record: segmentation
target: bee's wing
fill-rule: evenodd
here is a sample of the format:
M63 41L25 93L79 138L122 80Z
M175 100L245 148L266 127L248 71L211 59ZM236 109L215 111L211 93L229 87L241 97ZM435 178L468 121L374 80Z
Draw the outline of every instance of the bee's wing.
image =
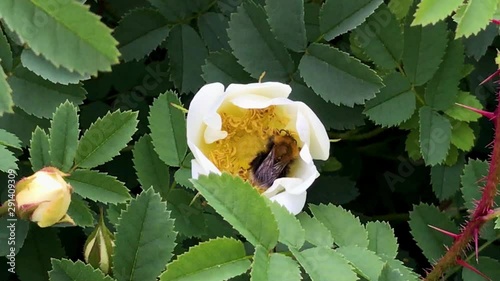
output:
M287 165L287 163L283 162L276 161L274 149L272 149L265 158L260 165L255 171L253 175L258 184L264 187L270 187L273 183L281 174Z

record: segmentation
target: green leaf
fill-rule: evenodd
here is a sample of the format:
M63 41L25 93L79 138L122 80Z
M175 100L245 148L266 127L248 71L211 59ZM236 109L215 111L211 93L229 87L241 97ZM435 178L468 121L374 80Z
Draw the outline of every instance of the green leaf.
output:
M463 0L450 0L446 1L436 0L423 0L418 4L418 8L415 14L415 19L413 20L412 25L423 25L434 24L439 21L444 19L448 16L460 6L463 2Z
M476 34L481 30L485 29L488 24L497 10L497 0L469 0L458 22L456 32L456 38L463 37L467 37Z
M399 23L393 14L389 10L385 4L382 4L373 15L369 17L365 23L355 29L353 33L357 41L364 52L374 63L383 68L392 69L398 67L403 51L403 34Z
M5 146L14 148L21 149L22 145L20 140L19 139L16 135L9 132L3 129L0 129L0 145L4 145Z
M2 30L2 27L0 27L0 66L3 67L3 70L8 71L12 70L13 60L13 55L11 47L7 38L4 34Z
M125 62L133 60L139 60L150 53L152 51L164 41L168 35L169 31L167 24L167 20L156 10L143 8L134 10L124 16L120 21L114 31L115 38L120 42L119 49Z
M187 152L186 123L184 113L178 109L173 107L171 104L182 105L175 93L171 91L168 91L161 95L155 100L150 108L149 119L149 127L151 131L152 142L160 159L168 165L177 167L180 166Z
M317 115L326 127L338 130L353 129L358 126L361 126L365 124L365 117L362 113L364 106L359 106L349 107L344 105L338 106L326 101L305 85L301 82L292 81L290 84L292 91L289 97L291 100L302 101L312 109Z
M489 24L485 30L481 31L476 35L472 35L468 37L463 39L463 42L465 47L465 51L468 57L473 57L477 62L484 56L487 51L489 46L491 45L498 34L498 27L494 24Z
M357 269L358 273L365 278L369 280L377 281L381 273L385 263L373 252L365 248L360 247L356 246L348 246L344 247L340 247L335 251L340 254L353 266Z
M65 85L72 84L78 84L82 80L86 80L90 79L90 75L86 74L80 74L76 72L72 72L68 70L63 67L57 67L41 55L36 55L33 51L29 49L24 49L21 55L21 59L22 65L34 73L43 78L57 84L61 84Z
M202 67L203 72L202 76L207 83L219 82L227 86L227 85L235 83L249 83L254 81L250 76L237 61L235 57L230 53L226 51L221 51L217 52L210 53Z
M194 0L188 1L166 0L148 0L149 3L158 8L159 12L163 14L170 22L178 23L181 22L186 22L191 19L187 17L193 16L194 17L198 14L202 14L202 12L208 10L215 2L208 0Z
M254 254L250 281L263 281L267 280L271 281L300 281L301 279L300 269L296 261L289 257L282 254L276 253L269 254L263 246L257 246Z
M356 186L356 182L347 177L335 176L320 176L313 184L313 191L308 193L308 198L315 202L320 203L330 203L336 205L341 205L346 204L356 199L359 195L359 191ZM322 167L321 172L327 172L326 167ZM336 185L332 185L333 182Z
M353 29L365 21L367 17L371 15L379 5L383 3L383 0L369 0L347 1L340 2L333 0L326 0L321 9L320 14L320 29L324 39L329 41L342 34Z
M460 189L460 176L464 167L464 158L461 158L461 160L452 166L440 165L433 166L431 169L431 181L433 190L437 198L441 201L448 199L454 196L456 192Z
M459 121L454 123L452 130L451 143L461 150L466 152L471 150L474 144L475 136L473 129L465 122Z
M22 248L16 257L16 272L20 280L39 281L46 281L49 279L48 272L51 268L51 258L62 258L65 253L55 229L53 228L44 228L32 227L30 230Z
M287 48L296 52L302 52L305 50L307 42L304 18L304 1L300 0L266 0L265 10L268 16L268 21L272 30L276 36Z
M228 44L229 39L227 33L228 23L228 19L221 14L212 12L205 13L198 18L198 27L199 31L207 46L210 51L221 51L230 49L229 42Z
M202 72L201 67L204 63L207 56L207 51L203 41L202 40L194 29L188 25L183 24L173 27L166 44L168 52L170 69L171 74L170 79L179 90L183 93L196 92L204 83L201 76Z
M426 164L431 166L442 163L445 159L448 153L450 147L451 135L451 125L448 119L426 106L421 107L419 112L420 124L420 135L419 139L420 143L420 150Z
M32 115L30 115L25 112L17 107L14 107L14 114L6 114L0 117L0 128L4 129L16 135L22 142L24 146L28 146L32 133L36 128L38 126L45 129L49 127L49 121L45 119L40 119Z
M306 83L318 94L324 99L337 105L341 104L346 105L351 107L355 104L363 104L368 99L373 98L383 85L380 77L372 70L358 60L339 50L327 45L314 43L307 48L307 52L302 58L299 66L300 74Z
M398 244L393 230L388 223L375 221L376 222L367 222L366 227L368 234L369 243L368 245L368 249L374 252L378 255L385 255L392 258L395 258L398 252Z
M416 281L421 280L421 277L419 276L407 267L403 265L401 261L398 260L393 258L389 258L383 255L381 256L380 256L385 263L386 261L386 264L389 270L393 271L394 270L398 271L401 276L403 276L399 279L393 281L396 281L402 280L409 281ZM378 280L381 281L383 280Z
M311 278L314 281L331 280L332 274L333 272L335 275L335 281L357 281L358 279L352 268L342 256L333 250L329 248L317 247L319 248L312 248L299 252L297 250L291 249L291 251L297 260L302 266Z
M49 137L44 130L37 126L33 133L31 138L29 151L30 153L30 160L32 167L32 171L37 171L41 169L46 166L50 166L51 160L49 151L50 149L49 141Z
M118 63L119 52L116 48L117 42L111 35L111 30L94 14L88 11L88 7L76 1L64 1L50 0L46 1L34 0L5 0L0 3L0 16L11 30L15 30L19 37L29 45L36 54L41 54L57 67L61 66L71 71L75 71L81 74L90 74L95 75L99 71L110 71L112 64ZM65 46L64 52L53 46Z
M319 15L321 6L317 3L313 2L308 2L304 4L304 18L306 30L306 34L308 42L314 42L321 39L321 34L319 24Z
M403 278L403 274L397 269L391 269L391 267L390 266L386 264L383 269L379 278L378 281L395 281L404 280Z
M50 141L49 141L51 164L64 172L68 172L71 168L75 157L78 144L78 138L79 134L77 108L67 101L65 103L59 106L53 116L53 119L51 123L50 134Z
M287 81L294 68L293 62L289 54L285 48L275 37L266 19L265 11L254 3L245 1L242 5L239 6L237 12L231 15L231 19L229 23L228 35L230 39L229 43L233 50L233 53L245 70L254 78L259 78L263 72L266 72L264 79L270 81Z
M446 251L446 248L442 245L450 245L454 241L451 237L446 235L431 228L428 226L432 226L454 233L458 233L458 227L444 214L435 207L421 203L420 205L416 205L410 213L410 219L409 223L411 230L414 239L422 250L428 261L433 262L439 259Z
M209 281L226 280L230 278L241 274L247 271L250 266L250 262L246 257L244 246L240 241L230 238L223 237L203 242L191 248L185 253L177 257L176 260L167 265L167 269L160 277L160 281L187 281L204 280Z
M111 277L105 275L101 270L93 268L90 264L86 264L79 260L76 262L66 259L57 260L53 258L51 261L52 265L52 269L49 273L50 281L86 281L90 280L95 281L114 281Z
M151 189L148 189L131 201L127 209L122 212L115 234L115 245L113 259L113 272L114 276L118 281L129 280L155 280L164 268L166 263L170 260L175 245L176 233L174 230L174 222L170 217L170 213L166 208L166 203L161 201L160 196Z
M3 69L0 68L0 118L5 113L13 113L13 109L14 103L12 97L12 90L6 79L7 79L6 75L3 70Z
M419 129L415 129L410 131L405 142L405 149L407 152L410 159L417 160L422 158L422 156L420 151L419 134Z
M0 145L0 171L6 172L6 173L11 169L17 170L18 169L18 165L16 163L18 160L10 150L9 150L4 146Z
M468 122L477 121L481 116L480 114L464 108L456 105L445 111L445 114L455 119L456 120ZM456 103L458 103L479 109L481 109L484 107L482 105L476 97L466 92L459 92Z
M321 247L332 247L334 242L331 232L321 222L315 218L311 218L307 213L303 212L297 215L297 217L301 223L302 227L305 231L305 240L316 246Z
M207 201L215 210L253 245L260 245L269 250L273 248L276 244L278 239L278 226L276 221L270 208L266 203L265 198L261 197L260 193L248 183L243 181L240 177L234 177L228 174L223 174L220 176L213 174L207 176L200 176L197 180L192 180L195 187Z
M183 168L182 167L176 171L174 175L174 178L177 184L178 184L189 189L195 190L195 189L191 181L190 181L192 174L191 169Z
M450 40L442 61L438 69L430 81L428 82L425 93L425 98L426 104L437 110L445 110L453 106L459 91L458 85L461 78L461 71L464 66L464 48L462 42L458 40Z
M138 112L123 111L116 111L112 113L108 112L105 116L96 120L84 134L80 140L75 161L75 166L85 168L91 168L105 163L120 153L120 151L128 142L136 130Z
M482 194L481 190L484 185L483 179L487 176L489 166L488 162L478 160L470 159L468 163L466 164L461 177L462 190L462 194L464 201L464 206L471 212L475 209L476 205L475 202L481 199ZM500 203L500 198L496 196L495 201L496 204Z
M151 136L146 134L135 143L133 151L133 156L134 168L135 168L139 183L141 184L143 189L151 187L163 197L161 198L165 198L170 188L170 183L169 168L159 157L154 148L152 141Z
M7 80L12 88L13 92L13 97L14 103L28 113L41 118L51 118L56 109L59 105L67 100L76 105L82 104L87 92L79 85L61 85L50 82L40 77L26 69L27 68L16 68L13 74Z
M480 272L489 277L494 279L500 276L500 262L496 259L490 257L480 256L477 262L472 259L469 263L472 267L476 269ZM462 271L462 279L468 281L482 281L486 279L475 272L471 270L464 268Z
M207 223L204 215L204 209L199 201L199 200L193 202L194 194L190 193L183 189L176 188L171 190L168 194L167 201L167 207L171 212L171 216L175 221L175 229L181 234L187 237L201 237L207 234ZM214 227L212 224L210 227Z
M403 61L405 73L412 83L416 85L422 85L432 78L434 74L437 70L440 64L446 49L448 39L446 25L444 22L440 22L434 25L422 27L420 26L406 26L404 32L404 42Z
M398 20L403 20L401 19L405 18L413 4L414 0L391 0L388 6L391 12L396 16Z
M94 218L92 213L86 201L84 201L81 197L76 194L72 194L71 201L69 208L67 213L74 221L76 225L83 227L89 227L94 226Z
M366 230L360 222L359 219L341 207L332 205L325 205L311 205L309 206L315 218L317 219L327 227L331 233L334 241L339 247L353 245L363 247L368 247L368 235Z
M0 229L3 229L5 231L0 232L0 256L3 257L8 255L12 255L11 253L17 254L23 246L29 230L29 226L30 222L25 220L18 220L14 222L16 214L12 212L5 215L0 218ZM10 236L11 232L14 236L12 239ZM14 223L15 228L11 227ZM10 206L11 208L15 208L15 206ZM13 245L11 241L15 241ZM11 248L15 248L13 252Z
M107 174L91 170L76 170L66 179L71 185L76 193L85 198L100 202L116 204L125 202L130 199L130 195L125 185L114 177Z
M268 205L271 209L278 225L279 233L278 241L279 241L288 246L300 249L305 241L305 232L300 223L287 209L276 202L269 201L267 201Z
M409 81L404 76L397 72L393 72L384 78L384 84L386 85L376 96L376 97L366 102L364 113L368 116L369 119L384 127L396 126L409 119L413 114L416 108L416 94L412 88Z

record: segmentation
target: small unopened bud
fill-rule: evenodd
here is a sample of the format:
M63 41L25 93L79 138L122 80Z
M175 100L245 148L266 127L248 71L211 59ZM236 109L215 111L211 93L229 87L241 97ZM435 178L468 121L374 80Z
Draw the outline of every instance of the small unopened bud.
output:
M56 224L61 224L65 223L74 224L73 220L66 214L70 204L72 188L63 178L66 174L53 167L47 167L38 171L34 174L28 177L21 179L16 185L16 199L15 197L17 215L21 218L30 220L37 223L41 227L47 227Z
M99 224L95 228L88 238L84 246L84 258L87 263L91 265L95 268L100 268L106 275L111 271L112 259L114 243L114 236L105 225L102 213L102 210Z

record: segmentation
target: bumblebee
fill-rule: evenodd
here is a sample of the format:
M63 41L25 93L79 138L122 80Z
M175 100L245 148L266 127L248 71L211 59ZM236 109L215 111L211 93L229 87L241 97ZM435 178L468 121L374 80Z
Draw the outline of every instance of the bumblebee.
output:
M294 160L299 157L299 148L296 140L292 137L288 131L284 130L280 130L278 134L270 137L265 151L259 153L250 163L250 179L253 185L266 189L270 187L277 178L284 177L288 174L290 167Z

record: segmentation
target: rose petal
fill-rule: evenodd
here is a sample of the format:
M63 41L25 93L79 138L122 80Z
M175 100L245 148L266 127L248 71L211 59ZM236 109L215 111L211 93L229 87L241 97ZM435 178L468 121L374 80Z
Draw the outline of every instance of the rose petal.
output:
M291 92L291 87L285 84L277 82L265 82L263 83L239 84L233 84L229 85L226 91L228 98L232 98L236 96L243 96L249 94L257 95L269 98L287 98Z
M293 104L293 102L285 98L269 98L262 96L258 95L246 94L246 95L237 97L230 100L230 102L237 106L241 108L250 109L261 109L266 108L272 105L284 105Z
M71 194L68 192L62 192L55 198L50 202L40 204L37 209L33 213L31 219L32 221L37 222L40 227L47 227L52 225L56 223L61 220L67 212L71 201Z
M311 140L311 130L310 125L307 119L302 112L298 107L296 103L296 110L295 117L296 115L295 124L295 130L296 130L303 145L308 145L309 147Z
M207 126L204 133L204 139L205 143L209 144L221 139L223 139L227 136L227 132L221 130L222 126L222 120L220 115L216 113L214 113L207 116L204 120L204 122Z
M293 214L296 215L301 212L304 206L306 201L307 194L308 193L304 192L300 194L291 194L286 192L282 192L270 198L271 201L274 201L285 207L285 208Z
M51 201L55 198L62 192L69 192L66 187L66 183L62 177L49 174L41 172L37 172L32 176L34 180L28 181L29 185L23 188L21 192L16 195L16 201L19 206L24 205L47 201Z
M199 173L200 174L207 175L210 173L214 173L221 174L221 173L217 167L204 155L200 149L189 140L188 139L188 144L195 159L191 162L196 164L193 166L192 164L192 177L197 178ZM195 176L196 173L196 177Z
M328 135L324 126L317 116L308 106L301 102L296 102L298 107L299 112L303 115L308 122L311 129L310 136L310 141L309 145L311 154L314 159L327 160L329 156L330 152L330 143Z
M186 120L187 138L197 145L199 145L203 134L202 129L204 126L204 120L208 115L216 113L217 109L225 98L224 87L221 83L212 83L204 86L199 90L190 103L189 109Z

